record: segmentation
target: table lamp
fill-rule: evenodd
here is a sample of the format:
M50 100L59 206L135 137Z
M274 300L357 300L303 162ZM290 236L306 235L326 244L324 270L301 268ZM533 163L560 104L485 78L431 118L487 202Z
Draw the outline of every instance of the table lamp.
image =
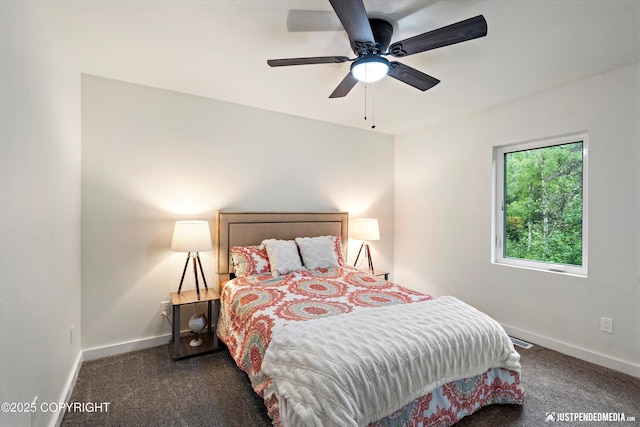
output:
M362 240L362 244L356 258L354 266L356 266L363 248L365 249L365 255L368 260L369 269L372 274L375 272L369 247L369 241L380 240L379 228L377 219L369 218L360 218L355 221L353 225L354 230L351 237L357 240Z
M198 264L205 289L208 289L199 256L199 251L207 251L212 249L211 235L208 221L202 221L191 220L187 221L176 221L174 229L171 250L178 252L186 252L188 253L178 290L178 295L181 290L189 260L192 258L197 296L200 300L200 291L196 263Z

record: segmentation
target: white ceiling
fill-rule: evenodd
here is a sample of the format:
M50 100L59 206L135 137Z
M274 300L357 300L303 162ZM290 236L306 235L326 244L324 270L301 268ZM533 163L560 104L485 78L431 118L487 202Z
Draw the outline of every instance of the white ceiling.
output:
M369 15L385 16L393 20L396 28L392 42L406 38L481 14L485 16L489 27L486 37L414 55L399 60L441 80L433 89L422 92L391 78L385 78L368 89L368 120L364 122L365 92L361 82L343 99L328 99L329 95L349 70L349 63L270 68L266 59L312 56L343 55L353 57L344 31L288 31L287 18L290 10L317 11L312 20L304 22L305 12L292 15L291 29L312 27L317 23L331 27L337 24L328 0L279 0L109 1L59 1L51 3L52 15L66 36L83 72L95 75L361 128L370 128L372 111L375 107L375 131L397 134L503 103L593 75L640 62L640 0L474 0L401 0L396 1L364 0Z

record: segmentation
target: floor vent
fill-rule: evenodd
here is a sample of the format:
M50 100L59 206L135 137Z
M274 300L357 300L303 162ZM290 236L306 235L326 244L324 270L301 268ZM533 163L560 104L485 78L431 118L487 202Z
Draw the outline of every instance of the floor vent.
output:
M514 345L521 347L525 349L529 349L533 347L533 344L529 343L519 339L513 337L509 337Z

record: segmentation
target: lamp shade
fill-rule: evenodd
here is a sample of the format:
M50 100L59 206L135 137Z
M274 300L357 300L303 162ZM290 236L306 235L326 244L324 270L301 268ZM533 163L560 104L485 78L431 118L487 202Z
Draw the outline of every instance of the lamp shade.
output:
M352 63L351 68L351 72L357 80L365 82L375 82L387 75L389 68L389 61L377 55L364 55Z
M380 240L379 228L377 219L369 218L359 218L354 223L354 229L351 237L357 240L368 241Z
M176 221L174 229L171 250L178 252L194 252L207 251L212 249L211 237L209 223L208 221L202 221L191 220L187 221Z

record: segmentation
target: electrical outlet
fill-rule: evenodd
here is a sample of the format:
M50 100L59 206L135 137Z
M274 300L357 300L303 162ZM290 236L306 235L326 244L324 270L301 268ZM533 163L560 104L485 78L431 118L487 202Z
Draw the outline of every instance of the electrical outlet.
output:
M169 314L170 301L162 301L161 304L161 316L168 316Z
M601 317L601 321L600 330L607 333L613 333L613 319L605 317Z

